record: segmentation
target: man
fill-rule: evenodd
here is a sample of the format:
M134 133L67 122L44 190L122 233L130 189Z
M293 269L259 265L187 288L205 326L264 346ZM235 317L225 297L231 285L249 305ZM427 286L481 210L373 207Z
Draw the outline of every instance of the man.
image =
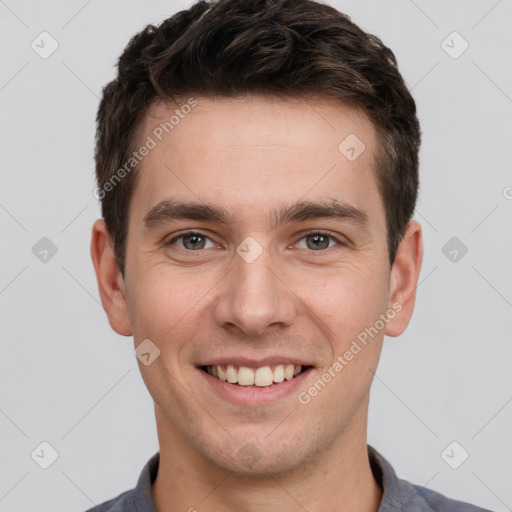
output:
M149 26L132 39L119 60L117 78L105 87L97 118L96 171L103 218L93 226L91 250L101 298L113 330L134 339L141 374L154 401L160 451L145 466L136 487L91 511L343 511L358 512L483 510L398 479L392 467L366 440L370 385L377 367L384 335L400 336L412 316L423 251L420 224L411 220L417 196L420 130L414 101L405 86L392 53L378 38L365 33L336 9L307 0L223 0L197 3L156 26Z

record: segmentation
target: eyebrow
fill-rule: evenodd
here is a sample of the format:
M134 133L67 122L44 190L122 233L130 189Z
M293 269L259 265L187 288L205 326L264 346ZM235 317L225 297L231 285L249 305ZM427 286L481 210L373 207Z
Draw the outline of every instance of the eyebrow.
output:
M271 209L270 216L273 223L270 229L275 229L284 224L315 219L334 219L346 221L362 227L367 227L369 223L368 216L364 211L353 206L336 200L315 202L307 201L298 201L289 205L282 205ZM143 224L149 231L160 225L168 223L174 220L202 220L227 225L233 225L237 216L222 206L212 204L173 200L164 200L151 208L143 218Z

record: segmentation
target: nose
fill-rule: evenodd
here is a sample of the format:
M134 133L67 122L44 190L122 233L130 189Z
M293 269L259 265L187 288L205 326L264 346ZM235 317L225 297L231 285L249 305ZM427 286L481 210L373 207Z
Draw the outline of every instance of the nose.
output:
M285 275L276 264L269 250L265 248L258 258L250 262L236 254L233 260L233 268L219 284L219 292L212 305L214 319L218 326L230 330L234 335L237 331L242 331L245 335L254 337L260 336L269 329L281 329L293 324L297 313L297 298L292 290L291 283L287 283Z

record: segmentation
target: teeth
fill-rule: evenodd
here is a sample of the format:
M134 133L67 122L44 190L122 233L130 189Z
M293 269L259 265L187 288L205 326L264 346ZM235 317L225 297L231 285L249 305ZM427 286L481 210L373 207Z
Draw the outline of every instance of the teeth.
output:
M226 371L225 373L220 365L217 365L216 368L218 373L218 377L221 381L225 381L227 380L226 373ZM210 367L209 365L208 367Z
M237 383L238 380L238 376L236 370L233 365L229 365L228 364L226 373L227 381L230 383Z
M255 382L255 375L253 370L249 368L245 367L240 367L238 371L238 379L234 381L243 386L252 386Z
M222 381L226 381L232 384L237 384L243 386L248 386L267 387L275 383L279 383L285 380L290 380L301 373L302 366L290 364L288 365L277 365L272 368L269 366L262 367L255 369L243 366L237 367L234 365L230 364L223 367L220 365L210 366L206 366L206 372Z
M270 367L262 367L257 369L254 373L254 383L258 386L262 387L266 386L270 386L273 382L273 373ZM251 372L252 374L252 369Z
M275 367L273 378L274 382L279 383L284 381L284 367L283 365L279 365Z

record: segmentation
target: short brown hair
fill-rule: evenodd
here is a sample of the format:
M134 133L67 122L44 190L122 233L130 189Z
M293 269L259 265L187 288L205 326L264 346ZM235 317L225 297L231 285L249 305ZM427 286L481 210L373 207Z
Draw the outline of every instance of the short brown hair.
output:
M195 95L234 97L251 93L278 96L322 95L359 108L369 116L376 130L378 146L375 162L379 190L385 206L389 260L393 264L399 243L414 212L419 184L418 157L421 136L415 103L400 74L394 54L379 38L363 31L344 14L329 6L310 0L220 0L198 2L162 22L159 26L150 25L133 37L118 60L118 76L105 87L98 111L95 156L97 181L103 217L107 225L120 270L124 273L129 204L136 184L137 172L123 173L123 178L112 184L112 178L131 157L139 132L149 108L160 100L168 101L180 96Z

